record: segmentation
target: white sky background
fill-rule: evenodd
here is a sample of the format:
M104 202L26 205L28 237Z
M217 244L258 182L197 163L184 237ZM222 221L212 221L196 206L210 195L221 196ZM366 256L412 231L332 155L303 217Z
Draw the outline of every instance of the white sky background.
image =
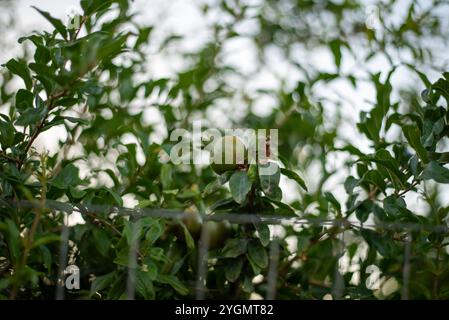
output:
M187 37L182 42L183 46L193 50L201 46L209 37L208 22L199 10L199 1L175 0L135 0L132 6L137 14L137 21L147 25L157 25L157 31L153 36L158 37L157 32L170 31ZM0 50L0 62L3 63L20 52L17 40L17 34L24 35L34 30L51 29L50 24L30 6L36 6L64 20L71 8L78 7L79 0L18 0L16 4L17 9L16 14L18 29L5 33L9 43L8 47ZM322 95L342 102L342 113L347 120L341 131L341 136L356 144L362 151L369 152L366 140L354 129L361 110L370 110L375 99L371 86L362 84L355 90L346 83L340 82L330 85L321 85L316 88L323 92ZM281 58L280 54L274 49L270 51L268 67L254 77L250 82L241 84L250 93L259 88L277 88L279 76L294 84L302 77L299 73ZM248 40L238 38L228 42L225 47L227 62L232 63L240 71L247 73L254 71L255 50ZM151 74L148 78L169 77L182 65L182 61L165 55L155 54L148 57ZM333 58L327 50L322 49L312 52L302 52L298 50L298 59L317 66L323 71L331 72L335 70ZM65 139L65 132L59 128L55 128L41 135L35 143L36 149L58 150L58 139ZM226 119L226 115L239 113L239 108L246 108L241 105L217 105L210 116L215 119ZM352 73L363 72L358 61L347 54L343 54L342 73ZM274 101L264 96L256 104L254 111L258 114L264 114L271 108L275 107ZM401 71L395 74L393 82L405 85L415 85L417 78ZM296 198L295 183L283 179L284 200L290 201ZM343 171L341 176L336 176L324 187L337 191L336 197L340 199L339 192L343 193L342 180L345 176ZM388 62L375 58L367 67L373 72L388 71ZM400 0L398 6L398 15L405 15L407 10L400 10L408 6L409 0ZM329 167L339 168L342 164L344 157L337 157L329 162ZM159 120L157 109L147 113L149 124ZM250 31L253 27L250 22L246 25L237 26L243 31ZM313 185L313 171L305 177L308 185ZM327 109L330 122L335 110ZM439 75L434 73L429 79L435 81ZM221 126L226 126L228 121L224 120ZM209 19L218 19L212 15ZM228 112L231 106L233 112ZM424 4L429 2L422 0ZM352 101L348 103L343 100Z

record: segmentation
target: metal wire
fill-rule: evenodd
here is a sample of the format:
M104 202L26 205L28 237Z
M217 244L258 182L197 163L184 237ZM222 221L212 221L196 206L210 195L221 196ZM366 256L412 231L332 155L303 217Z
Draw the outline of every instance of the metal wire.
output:
M405 239L402 278L402 289L401 298L405 300L409 299L410 265L412 241L412 231L425 231L439 233L448 233L448 225L437 225L395 222L390 223L380 222L373 224L363 224L358 221L350 221L346 219L328 219L306 215L298 211L296 216L284 216L264 214L240 213L220 213L208 214L203 217L204 222L211 221L222 221L226 220L234 224L255 224L300 226L305 227L311 226L334 227L340 228L341 232L337 235L338 241L335 256L337 262L335 267L334 282L332 286L332 295L334 299L342 299L345 285L343 276L339 269L339 261L345 251L345 230L359 231L365 229L377 231L382 230L408 233ZM33 201L22 200L5 203L0 201L0 208L7 206L28 209L44 209L67 213L78 212L85 216L95 217L100 215L129 217L133 236L137 231L135 222L140 218L145 217L165 218L178 220L183 218L187 213L177 210L147 208L141 209L133 209L108 205L69 203L51 200L43 201ZM208 257L210 241L208 228L202 228L201 234L198 244L198 265L196 281L194 289L196 299L201 300L206 298L207 287ZM280 249L278 238L274 235L269 248L269 264L266 278L266 299L275 299L276 297ZM63 300L65 296L64 272L67 266L68 246L70 228L65 221L61 231L61 240L59 252L59 265L57 287L55 295L55 300ZM128 259L128 271L126 285L126 298L131 300L135 299L136 289L136 273L138 265L139 237L132 237Z
M437 225L397 222L377 222L374 224L368 224L357 221L351 221L344 219L327 219L318 217L308 216L304 213L298 211L295 216L285 216L265 214L241 213L219 213L209 214L203 217L203 221L221 221L226 220L234 224L261 224L274 225L278 224L283 225L306 225L350 228L363 229L395 231L400 232L406 230L410 232L415 231L424 231L440 233L448 233L449 229L447 225ZM122 216L141 217L150 217L174 219L181 219L189 213L183 211L158 208L150 208L134 209L109 205L87 204L74 204L50 200L45 201L44 205L39 201L19 200L21 201L11 201L10 205L20 208L36 208L58 210L67 212L78 211L76 212L95 214L114 214Z
M58 276L56 292L55 296L55 300L64 300L65 294L65 285L64 280L65 270L67 266L68 248L68 241L70 229L68 226L64 225L61 230L61 238L59 254L59 259Z
M128 258L128 270L126 290L126 295L128 300L135 300L136 282L136 270L138 266L137 262L139 246L139 237L135 236L138 230L135 222L130 222L132 223L131 228L132 236Z
M410 260L411 252L412 240L412 236L409 232L405 240L404 255L403 274L402 279L403 277L402 296L402 300L408 300L409 298L409 294L410 272Z
M345 237L344 239L345 232L343 231L337 235L338 241L337 241L335 258L336 260L334 275L334 282L332 290L332 295L334 300L340 300L343 298L344 286L344 280L343 276L340 271L340 258L344 255L345 243Z
M278 271L279 259L279 244L278 239L273 239L270 245L270 250L269 259L270 257L269 267L267 275L268 280L267 281L267 285L266 300L274 300L276 296L277 284Z
M196 286L196 300L204 300L205 296L206 288L206 281L208 262L208 254L210 241L210 237L209 233L208 228L202 228L199 244L198 257L198 268Z

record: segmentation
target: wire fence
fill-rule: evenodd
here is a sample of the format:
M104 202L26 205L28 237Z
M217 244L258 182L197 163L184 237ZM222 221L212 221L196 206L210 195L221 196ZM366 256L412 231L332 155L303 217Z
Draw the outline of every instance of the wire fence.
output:
M387 223L378 222L369 224L365 224L358 221L350 221L346 219L327 219L311 217L289 217L273 215L265 215L250 213L214 213L204 217L202 222L213 221L227 221L233 224L257 224L312 227L337 227L343 230L337 235L340 244L334 254L337 261L345 254L346 240L346 231L355 230L393 231L405 233L402 272L402 286L401 299L406 300L410 298L409 292L411 263L412 232L419 231L426 231L446 235L449 231L448 225L433 225L413 223L401 223L397 222ZM162 218L179 220L187 216L187 212L174 210L146 208L140 209L133 209L108 205L80 204L74 204L50 200L44 201L26 201L22 200L9 203L12 207L21 208L48 210L69 214L77 212L83 215L94 217L98 214L104 214L124 216L134 220L144 217ZM208 268L210 239L208 228L202 228L198 244L198 269L194 288L196 300L205 300L207 290L206 283ZM280 245L278 237L274 232L269 245L269 262L266 276L267 282L265 299L276 299L276 293L280 252ZM68 265L69 255L69 235L71 226L65 223L61 230L61 239L59 251L59 276L55 297L56 301L65 299L64 271ZM130 246L128 261L128 273L126 283L126 297L131 300L135 299L136 285L136 270L138 263L139 240L135 237ZM332 295L334 299L343 299L345 282L337 262L335 269L334 282L332 286ZM138 230L132 230L133 234Z

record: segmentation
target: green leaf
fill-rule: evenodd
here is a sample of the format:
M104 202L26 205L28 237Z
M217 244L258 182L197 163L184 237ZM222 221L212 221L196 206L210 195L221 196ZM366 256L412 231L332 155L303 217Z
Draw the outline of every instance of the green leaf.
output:
M421 139L421 134L420 129L416 126L403 126L402 128L405 136L407 140L412 147L417 153L419 157L424 163L428 163L428 157L426 149L423 146L420 141Z
M270 230L268 225L264 224L255 224L255 227L258 233L259 239L262 245L265 247L270 243Z
M146 274L147 277L152 281L156 280L158 272L158 269L155 263L150 258L146 258L144 267Z
M237 171L231 176L229 184L231 193L233 198L237 203L242 204L245 200L247 195L251 189L251 183L246 173L246 172L241 171Z
M297 217L297 215L294 209L290 206L289 205L282 202L271 197L265 197L269 202L275 204L278 208L276 209L276 213L279 214L288 216L292 216Z
M29 108L33 108L33 103L34 95L30 91L23 89L19 89L16 94L16 103L15 105L18 110L21 111L25 110Z
M31 34L33 35L22 37L21 36L18 40L18 43L22 44L24 41L28 40L32 42L33 44L38 45L42 45L44 40L44 39L42 36L34 34Z
M187 295L189 292L188 288L183 285L182 283L176 276L172 275L163 275L159 274L156 280L157 282L170 285L173 289L175 289L179 294L183 295Z
M417 69L416 68L414 65L410 64L404 64L411 69L418 75L425 86L426 88L430 88L432 86L431 82L430 82L425 74Z
M271 162L263 165L259 165L259 174L260 184L262 189L265 194L275 200L279 200L279 192L280 172L279 167L275 162ZM268 166L274 166L275 171L270 174L264 174L269 170L274 169L272 168L267 170Z
M57 176L53 179L52 184L56 188L64 190L69 188L70 186L74 186L79 185L81 181L79 177L79 169L75 166L72 164L67 164L61 171Z
M219 210L225 210L232 209L236 204L236 203L232 197L230 198L228 198L219 200L209 207L212 212Z
M107 287L111 287L112 284L115 278L115 272L112 272L105 275L96 277L91 286L90 291L90 297L92 297L95 293L107 288Z
M449 104L449 80L441 78L437 80L432 86L433 89L444 97Z
M384 192L386 188L386 184L383 177L379 170L370 170L366 172L365 172L361 178L360 180L363 184L363 182L371 184L375 186L380 190Z
M68 97L64 98L63 98L57 101L56 105L58 106L62 106L67 107L72 106L80 102L80 99ZM69 119L79 119L77 118L65 117L66 119L70 121ZM78 120L77 121L78 123Z
M127 241L127 244L130 246L134 245L139 239L142 231L142 226L140 222L138 221L124 221L124 225L123 234Z
M172 175L172 165L168 164L163 164L161 168L161 172L160 177L162 185L165 190L170 189L173 180Z
M382 169L386 169L392 181L395 185L399 183L399 187L404 187L404 181L407 180L403 172L399 170L400 166L396 160L396 159L391 156L390 152L385 149L380 149L376 151L375 156L367 156L361 157L361 160L373 162L377 163Z
M392 68L392 70L388 74L387 78L383 84L380 80L380 73L375 74L371 77L374 84L376 88L376 94L377 102L375 106L369 113L363 112L360 113L360 121L357 125L360 131L364 134L377 145L380 141L380 136L379 136L383 121L388 111L391 106L390 97L392 91L392 87L390 83L390 79L392 75L396 68Z
M2 147L3 151L15 144L15 135L16 131L14 126L13 126L11 122L5 122L1 120L0 121L0 143Z
M181 224L183 228L184 235L187 246L189 249L193 249L195 247L195 243L188 229L184 223L181 223Z
M16 225L12 220L8 219L7 218L4 224L0 222L0 231L2 231L2 234L6 234L7 236L8 249L10 252L11 257L14 262L17 262L20 256L20 245L19 240L21 239L20 235L19 230Z
M87 120L79 118L71 117L60 117L63 119L68 121L72 123L79 124L77 123L85 125L89 124L89 122Z
M238 239L231 239L227 241L223 249L222 248L221 256L225 258L235 258L246 253L247 249L248 240L246 239L242 239L236 238Z
M373 207L372 201L368 200L364 200L364 201L358 204L355 210L356 216L359 221L363 223L364 222L368 219L369 216L372 211L372 205Z
M124 35L118 36L118 37L114 39L110 39L100 47L97 53L97 59L98 61L102 61L104 63L111 60L123 51L128 35Z
M244 262L243 259L239 258L240 259L232 259L228 260L225 264L225 275L226 279L230 282L235 282L239 277L241 273L243 266Z
M227 171L206 185L202 194L203 198L207 195L211 194L218 190L222 185L229 181L230 177L231 177L233 172L231 171Z
M153 224L150 227L146 233L145 238L149 243L151 245L152 245L160 238L164 231L164 229L162 225L161 226L161 222L158 221Z
M242 285L242 290L247 293L251 293L254 292L254 286L252 282L251 277L247 276L245 276Z
M422 173L421 178L425 180L433 180L440 183L449 183L449 169L446 168L440 165L436 162L434 161L430 161L425 167L423 172Z
M406 209L406 204L403 198L401 197L397 197L394 195L393 195L386 197L383 201L383 207L386 212L390 215L397 217L401 212L404 209Z
M111 245L111 242L110 237L106 231L101 229L97 228L93 230L93 237L95 246L100 253L105 257L108 257L108 252Z
M268 256L266 250L260 243L255 241L251 241L248 245L248 255L251 260L259 267L262 269L266 268L268 265Z
M337 212L341 212L341 206L337 199L335 198L333 194L329 192L325 192L324 195L326 199L332 206Z
M202 197L204 197L213 193L219 189L222 185L218 179L214 179L214 180L207 184L202 194Z
M291 179L296 181L305 191L309 191L308 190L304 181L297 173L291 170L285 169L286 168L281 168L281 173L287 177Z
M42 256L43 263L49 272L51 272L52 268L53 256L51 252L48 248L47 246L43 245L44 246L40 246L40 249Z
M386 236L382 236L380 235L376 232L372 230L366 229L365 229L361 231L362 238L363 237L368 244L376 249L381 255L385 257L389 256L391 252L391 248L389 244L393 241L393 240Z
M51 234L50 235L46 235L38 237L33 241L32 248L34 248L54 242L59 242L61 239L59 235Z
M136 40L134 47L134 49L136 49L143 44L147 42L150 34L153 29L154 28L150 26L148 27L144 27L139 30L139 35Z
M136 272L136 277L135 281L137 294L141 296L144 299L154 299L155 297L155 293L153 285L153 282L146 272L145 272L138 270Z
M17 75L23 79L26 87L30 91L32 87L32 80L29 69L28 68L25 63L21 62L19 62L15 59L11 59L3 66L6 66L11 72L12 73Z
M52 17L48 12L44 11L43 11L34 6L31 7L33 8L37 11L50 22L57 31L61 34L64 39L67 39L67 31L65 25L60 21L62 20Z
M118 193L113 190L109 188L103 187L102 190L103 190L110 194L113 198L116 204L120 206L123 206L123 201L121 197Z
M268 198L274 202L279 203L281 202L282 198L283 195L282 190L279 186L275 186L270 189L271 190L265 192L267 198ZM282 208L282 205L281 206Z
M156 247L152 247L150 250L149 255L153 260L158 261L164 262L166 263L170 262L170 259L164 254L164 250L161 248Z
M128 247L123 247L117 252L115 257L113 261L113 263L118 264L116 265L128 267L129 263L129 252Z
M78 199L80 199L84 197L87 193L86 191L82 190L80 190L75 187L70 186L69 189L70 194L73 198Z
M358 185L359 181L359 180L352 176L350 176L345 180L344 185L344 187L347 194L349 194L349 195L353 193L354 188Z
M335 63L338 69L339 68L340 68L342 54L341 51L341 41L338 39L334 39L336 40L332 40L329 44L330 49L333 54Z
M81 0L80 3L85 15L89 16L100 11L107 9L115 0Z
M47 107L42 107L44 108L31 108L25 109L21 115L20 115L15 124L18 125L23 126L36 125L40 123L45 116L47 112Z
M255 276L256 275L257 275L261 273L261 268L254 262L252 258L247 255L249 264Z

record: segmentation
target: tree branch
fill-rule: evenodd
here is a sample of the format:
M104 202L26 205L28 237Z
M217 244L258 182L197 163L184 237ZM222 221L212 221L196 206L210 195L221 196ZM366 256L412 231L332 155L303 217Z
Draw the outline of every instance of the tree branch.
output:
M4 158L5 159L13 162L20 163L20 159L10 156L2 152L0 152L0 157Z

